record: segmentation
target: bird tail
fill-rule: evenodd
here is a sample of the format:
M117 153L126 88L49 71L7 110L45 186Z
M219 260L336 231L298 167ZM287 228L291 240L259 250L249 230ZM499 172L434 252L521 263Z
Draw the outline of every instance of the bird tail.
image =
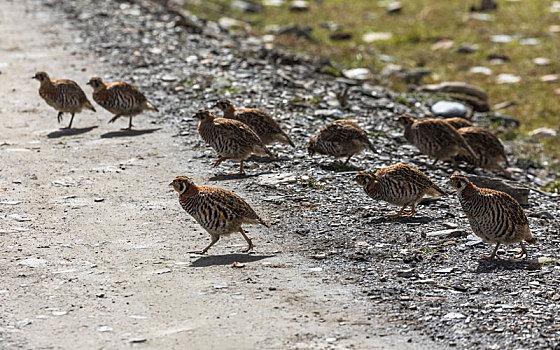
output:
M480 157L479 157L467 142L461 135L458 136L461 136L462 141L462 145L465 151L465 155L467 156L469 155L475 160L479 160Z
M92 110L93 112L97 112L96 111L94 107L91 103L92 102L87 101L85 105L86 108Z
M151 103L152 102L146 101L146 108L150 110L152 110L158 112L160 111Z
M259 223L268 228L270 228L269 224L267 223L259 217L258 219Z
M444 191L435 184L432 184L432 187L428 189L428 190L427 194L433 197L445 196L449 194L448 193Z
M286 133L282 131L281 138L280 142L282 142L286 143L295 148L295 145L291 139Z
M377 153L377 151L374 146L368 138L367 143L368 141L368 146L371 151L375 153Z

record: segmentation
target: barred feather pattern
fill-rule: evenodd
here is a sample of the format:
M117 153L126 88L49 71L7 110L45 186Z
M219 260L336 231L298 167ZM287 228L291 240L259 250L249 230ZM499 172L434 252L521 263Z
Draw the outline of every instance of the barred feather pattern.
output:
M474 233L488 243L498 243L509 244L518 243L524 240L531 242L533 240L528 221L521 207L517 201L507 194L502 192L483 188L478 188L472 184L465 188L459 196L460 203L466 215Z
M42 81L39 90L39 94L48 104L59 112L68 113L76 113L80 112L85 108L95 111L95 109L87 98L83 90L74 81L62 79L58 80L49 80L51 79Z
M265 145L271 144L275 141L290 145L295 148L295 146L290 138L281 128L278 122L271 117L270 115L263 111L258 109L249 108L247 109L243 109L235 110L231 118L242 122L251 127L261 139Z
M455 117L451 118L444 119L445 123L446 122L450 125L455 129L461 129L459 128L474 126L469 120L459 117Z
M272 156L272 154L266 147L256 133L248 126L240 121L222 118L210 118L201 121L198 127L198 130L202 138L223 158L238 161L247 159L251 154Z
M147 109L157 110L154 106L149 103L144 95L140 91L130 84L123 82L115 82L113 83L105 84L105 88L101 88L93 93L93 99L104 108L110 112L118 115L129 116L136 115Z
M374 174L370 172L363 172L358 173L357 178L358 183L362 185L365 192L372 198L376 200L382 200L392 204L401 206L416 203L422 199L425 194L433 196L445 195L445 192L432 182L429 177L419 170L414 167L407 164L398 163L381 169Z
M475 153L460 134L449 124L442 120L436 119L428 118L421 120L414 120L412 124L405 126L404 136L410 143L414 145L423 153L439 160L453 160L455 156L460 154L465 155L469 155L475 158L477 157Z
M336 157L347 157L360 152L366 148L370 148L374 152L374 148L369 140L366 132L356 123L350 120L337 120L323 127L315 138L313 138L310 145L314 152L322 154L329 155Z
M197 186L192 182L190 187L180 195L179 200L182 208L186 211L211 235L227 235L240 230L242 223L253 224L261 224L267 227L268 226L243 199L234 193L220 188L205 186Z
M503 144L500 141L492 132L486 129L478 127L466 127L458 129L458 132L467 142L477 155L479 158L474 158L470 156L464 156L459 159L464 160L474 166L490 170L504 170L498 163L505 163L507 167L509 164L505 152Z

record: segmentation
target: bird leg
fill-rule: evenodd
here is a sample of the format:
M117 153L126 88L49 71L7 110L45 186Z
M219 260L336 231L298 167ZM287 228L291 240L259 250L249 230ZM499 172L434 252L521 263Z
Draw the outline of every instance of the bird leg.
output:
M112 119L110 119L108 123L112 123L116 121L117 119L121 117L121 115L120 114L116 114Z
M491 255L489 256L482 256L481 259L483 260L487 260L489 261L495 259L498 249L500 245L500 243L497 243Z
M404 214L409 214L405 212L405 208L409 205L407 204L405 204L400 210L400 211L395 214L392 214L388 215L388 217L393 218L399 217Z
M253 245L252 241L246 234L242 228L240 228L239 231L247 242L249 243L248 248L245 249L241 252L246 253L253 249Z
M133 115L129 116L129 125L127 129L125 130L131 130L133 125L132 122L132 116Z
M528 253L526 249L525 245L522 241L521 243L520 241L521 249L515 257L515 259L519 260L524 256L528 257Z
M411 210L408 215L411 216L417 212L415 208L415 203L412 203L411 208Z
M349 162L349 161L353 155L353 154L349 156L343 164L345 167Z
M58 123L62 123L61 122L63 118L63 112L59 112L57 117Z
M69 124L67 128L67 129L71 129L73 120L75 115L76 114L72 113L71 119Z
M244 173L243 166L244 168L244 160L241 160L240 164L240 168L238 174L239 175L243 175Z
M188 253L205 255L204 254L219 240L219 235L211 235L212 239L210 244L202 250L190 251Z
M213 167L215 167L222 163L225 159L226 158L220 157L213 165Z
M433 163L430 165L435 166L438 161L437 157L436 159L434 159Z

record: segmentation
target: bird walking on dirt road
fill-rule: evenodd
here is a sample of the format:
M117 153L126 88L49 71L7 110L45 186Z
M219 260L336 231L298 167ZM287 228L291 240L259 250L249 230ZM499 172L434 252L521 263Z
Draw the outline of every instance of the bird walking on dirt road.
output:
M39 94L47 103L49 105L59 112L58 115L59 124L62 120L63 113L71 113L71 119L67 128L70 130L75 114L80 112L84 109L89 109L96 112L90 101L87 99L86 95L75 81L64 79L51 79L47 73L43 72L38 72L31 78L38 80L40 83Z
M179 193L179 200L182 208L190 214L211 236L211 242L207 247L200 251L195 251L190 253L204 254L219 240L220 236L224 236L236 232L240 232L248 244L248 248L242 252L249 252L253 247L252 240L248 237L242 227L242 224L260 224L269 227L242 198L232 192L219 188L204 186L198 186L189 178L185 176L177 176L170 185Z
M433 166L439 160L443 161L448 160L452 161L455 168L457 168L455 157L460 154L477 158L476 154L459 133L450 124L443 120L439 119L428 118L420 120L416 120L406 115L401 115L398 120L400 124L404 126L404 136L407 141L417 147L423 153L434 158Z
M123 116L129 116L129 126L125 130L131 130L132 126L132 117L146 110L160 111L154 105L147 100L143 93L131 84L124 82L120 82L104 83L100 77L92 77L87 84L93 88L93 100L105 109L116 115L108 122L111 123Z
M380 169L375 173L368 171L360 171L356 177L356 181L370 197L376 200L382 200L394 205L402 206L399 212L388 217L398 217L404 214L410 216L416 213L415 206L426 194L435 197L447 194L430 180L428 176L416 168L407 164L397 163ZM406 213L405 208L410 205L412 210Z
M251 127L261 139L265 145L271 144L275 141L295 147L294 144L290 138L281 128L278 122L271 117L268 113L259 109L251 108L237 109L229 100L222 98L217 101L214 107L219 108L223 113L223 118L234 119L240 121Z
M457 130L459 134L463 137L476 154L478 158L474 158L469 156L460 156L457 158L473 165L484 169L501 171L506 177L511 178L511 175L498 163L503 163L509 167L509 163L505 154L504 146L496 136L491 131L484 128L472 126L474 127L464 127Z
M308 144L308 150L310 157L316 153L328 155L335 157L347 157L344 166L348 163L351 157L366 148L368 148L374 152L375 150L369 139L367 134L356 122L349 120L336 120L322 128L317 136L313 137Z
M272 157L273 155L266 147L257 134L246 124L237 120L222 118L216 118L215 115L207 110L200 110L193 116L200 121L198 128L199 133L203 139L217 152L220 158L214 165L214 167L219 165L224 160L229 159L236 161L240 161L239 175L244 174L244 161L253 154L260 156L268 155Z
M496 244L495 248L490 256L483 256L482 259L491 260L495 258L500 244L511 244L520 243L521 249L516 258L521 259L524 255L528 256L524 241L531 244L537 243L530 230L528 221L522 208L516 200L506 193L490 189L476 187L467 177L459 174L453 174L450 179L451 186L457 191L462 208L466 215L474 233L487 243Z

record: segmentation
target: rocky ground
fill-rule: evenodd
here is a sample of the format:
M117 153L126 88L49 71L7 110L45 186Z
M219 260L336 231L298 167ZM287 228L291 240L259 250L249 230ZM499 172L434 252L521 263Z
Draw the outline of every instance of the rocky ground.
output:
M210 277L203 269L183 269L185 254L175 248L186 239L184 229L170 217L178 215L201 237L188 245L201 248L207 238L169 199L169 192L149 192L137 203L128 196L149 186L160 188L176 172L194 176L201 183L228 188L247 195L271 224L273 235L265 238L261 230L252 230L257 248L255 255L228 257L228 262L241 258L256 272L251 278L209 258L189 258L191 264L219 265L209 272L221 276L198 291L199 295L218 294L224 290L218 280L235 277L260 286L230 287L228 296L249 298L252 287L267 295L275 296L274 280L290 281L281 295L294 293L296 300L310 292L320 318L328 319L324 325L315 327L316 321L287 323L286 332L239 346L286 347L397 347L393 334L403 334L417 346L429 338L445 348L473 349L556 348L560 345L560 329L555 321L559 313L558 221L559 199L532 190L527 214L538 245L529 247L531 259L520 263L480 261L479 257L492 249L473 235L454 195L424 202L414 218L386 219L397 208L370 200L353 181L356 169L373 169L396 162L413 163L444 187L452 171L444 164L434 167L412 147L405 144L395 117L404 112L423 115L430 109L419 98L398 96L383 88L318 74L315 64L289 55L263 50L262 43L250 37L232 36L213 23L180 17L151 2L83 1L42 1L43 13L58 14L56 18L78 34L68 46L73 55L87 54L106 80L122 79L136 83L160 109L160 115L139 117L140 127L174 131L142 133L133 139L104 137L106 130L93 140L86 135L47 141L48 133L28 135L35 125L22 125L3 149L14 158L21 147L40 154L33 159L47 157L57 164L59 151L67 155L83 143L87 146L75 154L76 164L65 164L66 174L52 174L40 185L27 184L40 174L34 171L17 175L21 168L5 168L2 173L6 202L1 215L13 220L31 218L31 224L15 224L2 235L40 228L57 238L60 222L68 219L59 210L82 210L79 232L85 232L88 225L99 225L94 214L99 209L87 200L99 197L146 216L132 222L109 206L104 213L117 216L102 226L108 236L115 226L122 237L106 244L104 259L119 259L121 249L143 256L143 262L124 269L122 273L151 276L133 288L137 294L161 282L164 287L140 300L149 304L154 297L163 296L186 308L181 296L165 293L175 283L184 283L184 289L192 288L188 281L177 282L177 274ZM257 106L271 111L295 140L296 150L275 144L276 161L257 159L246 164L247 177L227 176L238 165L227 161L213 170L214 153L200 140L191 114L225 96L241 106ZM365 152L355 157L348 169L322 156L308 157L304 144L323 124L341 117L353 117L369 132L379 153ZM81 186L79 197L71 190L60 191L59 198L47 198L49 218L43 225L35 224L34 215L23 215L15 202L26 202L36 188ZM99 314L99 331L109 347L119 344L111 335L113 331L122 339L152 341L151 346L171 346L155 334L191 332L188 324L174 324L145 335L128 334L118 325L107 326ZM72 239L77 232L64 232L62 239L50 238L45 252L27 263L51 266L49 254L60 254L77 243L81 250L99 252L106 243L102 238L83 246ZM17 304L10 304L8 323L0 334L7 344L19 346L26 326L49 330L49 323L37 327L38 320L15 318ZM512 171L520 183L535 187L555 175L512 159ZM80 260L79 277L60 278L68 268L57 266L62 271L48 285L54 289L67 287L73 280L83 282L100 274L98 265ZM106 301L105 316L127 299L126 292L107 299L108 290L132 287L114 279L104 290L90 291L92 299ZM5 262L20 263L26 255L17 235L4 248ZM77 293L73 305L47 310L49 318L88 314L73 311L84 306ZM284 272L279 277L254 262L281 249L281 262L270 262ZM98 173L106 174L94 182L108 181L111 196L93 187L90 178ZM273 296L257 316L266 324L268 312L276 322ZM347 306L331 294L346 296L341 290L352 291L358 300ZM303 282L325 287L326 299L318 298ZM175 230L159 236L160 214ZM193 291L189 302L212 307L219 304L198 299ZM37 102L30 113L40 110L43 116L55 114ZM148 180L130 172L142 168L151 169ZM78 66L85 82L94 68ZM230 251L222 240L212 253ZM9 270L12 279L29 277L25 273ZM245 330L240 324L233 333L242 339ZM291 307L309 310L309 304L293 303ZM88 154L105 154L93 163ZM5 288L0 296L8 299L12 289ZM37 57L33 69L46 67ZM390 335L390 344L379 343L384 335ZM146 246L142 243L146 234L154 240ZM375 315L384 315L378 322L366 319ZM283 345L277 338L291 334ZM20 282L19 292L32 282ZM340 334L327 336L329 327ZM77 122L92 117L84 113ZM198 337L210 334L193 331ZM37 117L32 121L44 128ZM503 253L511 255L516 246ZM344 309L344 317L335 317ZM174 214L160 212L164 208Z

